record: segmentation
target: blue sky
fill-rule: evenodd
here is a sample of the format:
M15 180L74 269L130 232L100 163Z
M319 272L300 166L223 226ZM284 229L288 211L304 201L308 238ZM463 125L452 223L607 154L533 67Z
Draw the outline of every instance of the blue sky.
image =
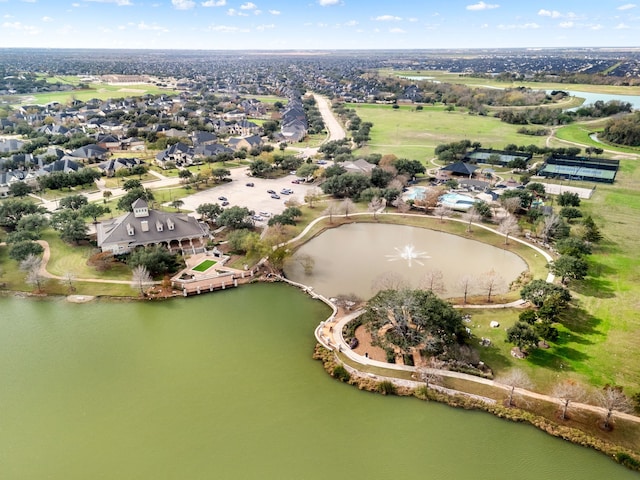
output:
M465 0L434 1L424 0L255 0L251 1L223 0L0 0L0 47L195 49L366 49L550 47L640 47L640 5L627 0Z

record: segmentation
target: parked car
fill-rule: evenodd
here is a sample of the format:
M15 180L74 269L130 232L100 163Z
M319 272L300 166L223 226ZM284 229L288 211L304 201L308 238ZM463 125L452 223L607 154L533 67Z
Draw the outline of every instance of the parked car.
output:
M280 196L279 195L274 193L275 194L271 194L271 198L276 199L280 199Z
M245 186L250 187L254 187L254 183L253 182L249 182L245 184L247 185Z
M252 217L254 221L262 221L265 219L262 216L258 215L253 215Z
M269 217L271 216L270 212L264 211L260 211L259 214L264 217Z
M295 179L290 182L294 184L298 184L301 182L297 179Z
M226 200L221 203L221 204L224 208L224 206L228 206L229 204L230 203Z
M223 202L229 200L224 196L220 196L219 195L218 200L223 201Z
M268 192L267 193L272 195L277 193L274 190L270 189L266 191Z

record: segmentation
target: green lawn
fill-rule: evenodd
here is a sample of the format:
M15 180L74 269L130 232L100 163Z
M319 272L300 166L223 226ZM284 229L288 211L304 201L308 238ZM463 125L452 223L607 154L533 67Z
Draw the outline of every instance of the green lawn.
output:
M483 147L501 149L510 143L521 145L533 144L543 146L546 138L530 136L517 133L519 126L507 124L494 117L471 115L465 111L445 111L443 106L427 107L420 111L411 106L405 106L395 109L390 105L357 105L355 109L359 117L364 121L372 122L371 139L362 152L369 153L394 154L400 158L411 158L423 161L432 158L437 145L466 139L481 142Z
M198 272L204 272L210 268L218 262L211 260L205 260L191 269Z
M109 85L108 84L89 84L87 89L69 91L38 93L21 97L19 102L15 106L26 104L35 104L42 105L54 102L58 102L62 104L67 104L73 99L85 101L95 98L103 100L111 98L124 98L134 96L143 96L147 94L177 94L175 90L159 88L154 85L144 85L140 84L132 85Z

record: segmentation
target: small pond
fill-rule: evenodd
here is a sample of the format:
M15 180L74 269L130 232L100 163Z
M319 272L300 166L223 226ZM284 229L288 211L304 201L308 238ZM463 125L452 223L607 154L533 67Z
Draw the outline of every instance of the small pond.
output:
M328 230L305 244L295 254L285 269L286 277L313 287L315 291L329 297L352 293L364 299L370 298L375 292L372 287L382 276L400 277L411 286L419 287L433 271L441 271L446 290L442 296L448 297L461 296L463 291L459 284L462 277L469 276L473 278L469 294L483 294L480 280L493 268L502 279L501 288L495 289L496 293L506 291L510 283L528 268L523 259L511 252L482 243L446 233L416 227L371 223L355 223ZM305 272L305 260L310 258L313 266Z

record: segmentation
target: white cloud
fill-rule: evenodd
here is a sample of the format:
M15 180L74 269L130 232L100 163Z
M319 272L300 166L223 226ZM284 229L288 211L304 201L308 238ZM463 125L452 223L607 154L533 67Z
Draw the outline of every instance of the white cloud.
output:
M623 23L621 23L617 25L614 28L617 30L629 29L631 27Z
M558 18L562 16L563 15L559 12L554 10L555 11L544 10L546 9L540 9L538 13L539 16L544 16L554 18Z
M130 0L84 0L85 2L106 3L112 3L117 5L118 6L131 6L133 5ZM74 6L76 5L75 3Z
M165 28L154 24L149 25L144 22L141 22L137 24L137 26L138 30L149 31L155 31L168 32L168 29Z
M389 15L382 15L377 17L376 17L372 20L379 21L398 21L402 20L402 18L397 16Z
M326 6L330 6L339 4L340 0L318 0L318 4L321 6L325 7Z
M218 32L227 33L234 33L243 31L238 27L236 26L216 25L211 27L210 26L210 30Z
M41 32L37 27L30 25L25 25L20 22L4 22L1 26L4 28L10 29L23 32L30 35L35 35Z
M268 14L269 13L272 15L279 15L282 13L278 10L268 10Z
M349 27L357 26L359 23L359 22L355 20L351 20L346 22L342 25Z
M603 29L603 26L599 24L596 24L592 25L587 26L592 30L599 30Z
M200 4L204 7L218 7L225 6L226 4L226 0L210 0L203 2Z
M412 17L407 19L408 21L414 23L419 21L419 19L414 17Z
M251 2L247 2L247 3L241 5L240 8L242 10L253 10L257 8L257 5Z
M475 4L467 5L465 9L473 11L478 11L494 9L499 8L500 5L496 4L487 4L483 1L481 1Z
M230 16L248 16L248 14L244 12L239 11L233 8L231 8L227 10L227 15Z
M177 9L180 10L187 10L192 9L195 5L195 1L193 0L171 0L172 5Z
M618 7L617 6L617 10L621 10L622 11L632 9L638 7L636 6L638 5L629 3L630 4L625 4Z
M570 21L566 21L568 22L561 22L559 25L560 28L572 28L575 26L574 22Z
M389 28L389 33L396 34L402 34L406 33L406 31L400 28L391 28L390 30Z
M41 21L45 22L46 23L52 22L54 20L53 18L48 16L43 16L45 17L42 17Z
M256 28L257 31L263 31L276 28L275 27L275 24L267 24L263 25L258 25Z
M38 1L36 0L21 0L25 3L35 3Z
M506 25L502 24L497 27L499 29L504 30L525 29L537 29L541 26L533 22L530 23L520 24L514 24Z

